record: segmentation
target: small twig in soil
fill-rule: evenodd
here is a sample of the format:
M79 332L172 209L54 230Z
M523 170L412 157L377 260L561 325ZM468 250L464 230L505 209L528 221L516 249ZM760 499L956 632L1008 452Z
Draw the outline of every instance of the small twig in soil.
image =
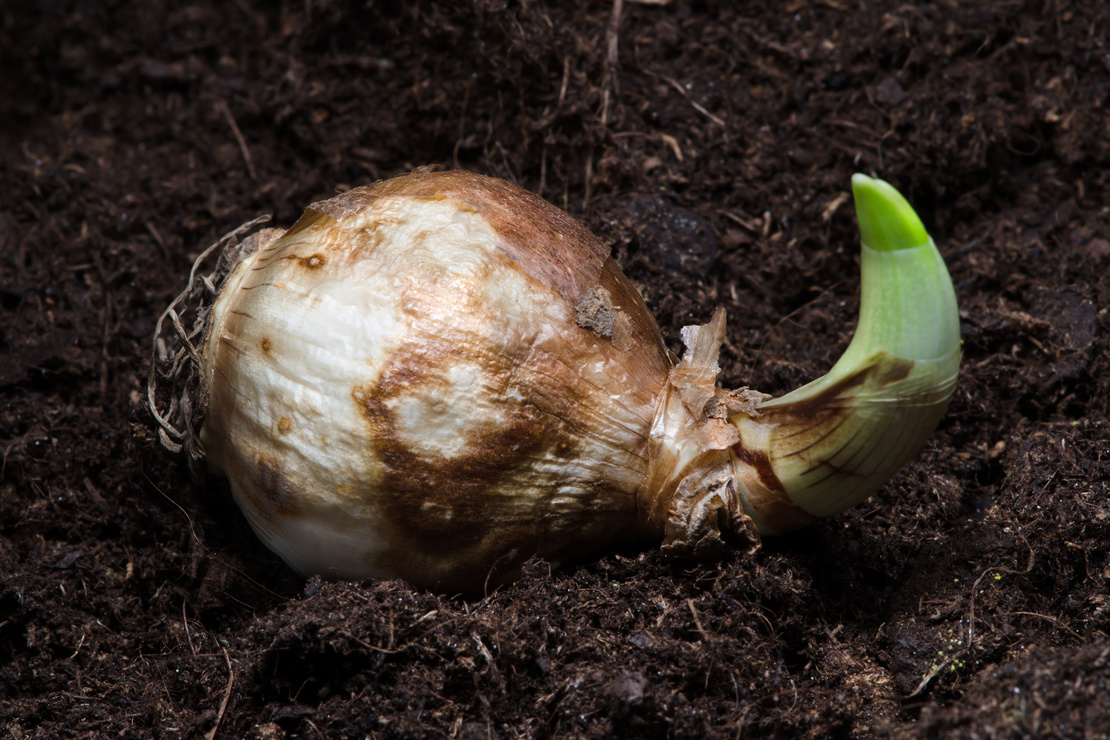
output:
M258 179L255 171L247 144L238 126L231 113L226 101L221 100L219 104L224 115L230 126L237 141L245 162L250 179L255 182Z
M663 76L663 79L680 93L694 109L715 123L723 127L726 125L725 121L721 118L710 112L695 101L681 84L672 78Z
M187 618L186 603L183 599L182 605L183 621L183 625L187 638L191 653L196 657L196 649L192 640Z
M224 655L227 663L229 674L229 679L215 722L213 726L206 735L206 740L214 740L216 733L224 715L230 698L234 680L234 674L231 660L226 648L223 648Z
M688 606L691 612L694 623L703 641L709 642L709 637L702 625L693 600L688 598L687 601Z
M76 646L74 651L67 660L71 660L78 655L86 637L84 630L82 630L82 633L77 645Z
M392 649L382 647L368 643L345 630L340 630L338 633L367 649L389 655L398 654L405 651L410 645L410 643L406 643L399 648Z
M1061 629L1068 632L1077 639L1082 640L1082 637L1074 630L1061 620L1049 615L1026 611L1014 611L1012 612L1007 612L1005 616L1023 616L1036 617L1051 622Z
M606 54L601 88L602 104L600 119L603 128L607 126L610 101L613 94L620 92L616 72L618 57L619 29L623 7L623 0L613 0L613 7L606 33Z

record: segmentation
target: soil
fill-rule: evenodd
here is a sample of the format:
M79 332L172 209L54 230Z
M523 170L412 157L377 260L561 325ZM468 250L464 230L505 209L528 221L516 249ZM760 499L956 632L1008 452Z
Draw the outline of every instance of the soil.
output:
M1110 4L1088 2L635 2L232 2L57 2L5 3L0 13L0 637L0 737L448 738L587 737L971 738L1106 737L1110 721ZM677 351L680 328L725 307L730 317L721 383L780 393L825 372L852 335L858 285L857 234L848 189L852 172L875 173L897 186L918 209L950 266L961 307L964 356L958 391L932 442L879 493L849 513L712 564L667 558L658 552L611 552L558 569L532 562L522 579L480 599L425 593L398 582L304 582L259 543L221 485L192 482L185 462L161 449L144 401L154 321L185 284L193 258L225 232L264 212L288 227L312 200L430 163L511 179L566 209L611 245Z

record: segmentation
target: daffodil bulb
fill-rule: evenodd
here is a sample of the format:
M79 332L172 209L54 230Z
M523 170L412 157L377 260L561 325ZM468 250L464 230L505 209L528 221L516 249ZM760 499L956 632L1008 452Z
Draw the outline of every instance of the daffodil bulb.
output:
M563 211L507 182L460 171L415 173L352 190L309 207L292 229L264 231L247 241L221 288L191 354L199 370L192 401L174 401L175 413L187 407L200 425L194 449L230 481L231 492L260 538L298 572L350 579L402 577L419 587L475 593L511 579L529 557L559 562L626 541L654 542L678 554L708 555L838 513L871 494L910 458L933 432L951 393L960 361L955 295L939 254L908 204L887 184L858 176L854 183L864 239L862 317L853 345L827 376L778 400L744 389L730 393L715 386L725 322L720 309L707 324L682 331L686 349L681 361L669 354L645 304L599 240ZM156 412L166 437L189 438L189 433Z

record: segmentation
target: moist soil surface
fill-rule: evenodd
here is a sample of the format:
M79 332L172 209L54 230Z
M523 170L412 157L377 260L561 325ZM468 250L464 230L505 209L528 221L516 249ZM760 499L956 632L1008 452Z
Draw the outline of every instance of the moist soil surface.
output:
M1103 2L634 2L135 2L102 2L5 3L0 13L0 717L0 737L438 738L611 737L942 738L1106 737L1110 725L1110 6ZM402 582L305 582L262 546L219 480L194 481L184 460L162 448L145 402L154 325L205 246L263 212L287 228L311 201L425 165L467 169L511 180L564 208L602 238L643 294L671 350L681 350L680 329L725 306L729 318L720 382L780 394L824 373L850 340L858 304L858 240L848 184L857 170L889 180L916 206L951 269L962 314L963 367L948 414L924 450L875 496L846 514L713 562L672 559L655 550L610 552L557 568L531 561L521 579L479 598L421 592Z

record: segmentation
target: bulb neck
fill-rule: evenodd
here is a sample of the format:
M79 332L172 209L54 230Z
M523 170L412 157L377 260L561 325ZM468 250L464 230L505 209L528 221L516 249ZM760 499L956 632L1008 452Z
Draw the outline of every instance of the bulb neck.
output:
M755 549L760 541L755 525L745 512L735 479L733 447L741 442L737 428L727 419L730 412L753 406L765 397L759 393L728 393L716 388L719 349L724 337L725 313L719 308L708 324L683 328L683 338L687 348L680 363L672 368L660 397L650 435L650 470L640 495L648 529L663 539L662 549L672 555L717 558L727 549Z

